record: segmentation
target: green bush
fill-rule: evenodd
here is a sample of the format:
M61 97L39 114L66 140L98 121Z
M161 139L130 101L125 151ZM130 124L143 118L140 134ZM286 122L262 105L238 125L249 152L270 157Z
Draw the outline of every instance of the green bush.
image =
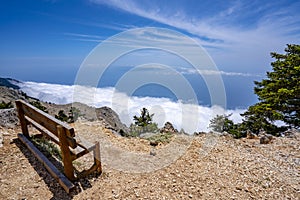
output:
M230 115L217 115L212 119L210 120L209 129L210 127L213 131L220 132L228 131L233 128L234 124L232 120L229 119L229 117L233 114L228 114Z
M29 98L27 94L25 92L21 91L20 92L21 96L22 96L26 99L28 99Z
M59 160L61 161L62 159L62 155L60 149L54 144L50 141L43 137L40 137L32 136L30 139L38 149L42 152L48 157L54 156Z
M159 131L159 129L157 123L152 123L145 126L138 126L134 124L131 124L129 128L130 129L126 136L129 137L138 137L143 133L152 132L150 133L155 133Z
M39 109L43 111L44 112L48 113L48 112L46 107L42 105L40 101L33 101L31 102L30 103L30 104Z
M69 113L68 119L68 123L74 123L81 115L82 117L82 115L79 109L75 107L71 107Z
M83 115L81 114L79 109L75 107L71 107L69 111L68 116L65 114L63 110L60 110L56 116L55 114L55 118L56 118L62 121L69 123L73 123L81 116Z
M227 132L232 135L233 135L234 138L237 138L246 137L246 126L243 125L245 124L236 124L231 120L228 118L233 114L228 114L230 115L215 115L217 116L210 120L209 128L212 128L213 131L220 132Z
M150 114L148 110L145 108L144 107L141 111L141 115L139 116L134 116L133 119L134 120L134 124L132 123L129 128L129 133L123 133L123 136L128 137L139 137L142 133L146 133L149 132L154 133L159 131L157 123L153 123L152 120L154 114Z
M0 104L0 109L6 109L13 108L12 102L5 103L3 100Z
M172 137L175 135L171 133L159 133L157 134L156 134L148 138L145 138L151 142L160 143L168 143L170 142Z
M55 118L60 120L64 122L67 122L68 121L68 117L64 112L63 110L60 110L56 116L55 114Z

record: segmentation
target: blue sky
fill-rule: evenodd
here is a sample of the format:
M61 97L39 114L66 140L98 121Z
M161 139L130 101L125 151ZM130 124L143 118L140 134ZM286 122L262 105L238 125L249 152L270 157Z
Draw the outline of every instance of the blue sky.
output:
M252 1L238 0L234 1L208 0L171 1L157 0L148 1L140 0L119 1L115 0L78 0L74 1L58 0L9 0L1 2L0 13L0 76L5 77L42 82L72 84L82 62L89 52L101 42L114 35L133 28L154 27L166 28L180 32L190 37L204 47L214 61L224 77L249 78L247 89L254 80L260 79L270 67L270 52L278 52L283 53L286 44L293 43L300 44L300 1L288 0L262 0ZM126 60L121 64L126 65L132 64ZM161 60L170 58L162 56Z

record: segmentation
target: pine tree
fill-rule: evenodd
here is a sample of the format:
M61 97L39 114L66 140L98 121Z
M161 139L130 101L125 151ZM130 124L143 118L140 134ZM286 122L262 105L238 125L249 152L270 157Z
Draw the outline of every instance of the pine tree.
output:
M220 132L229 131L233 126L234 125L233 121L228 118L233 114L228 114L230 115L217 115L212 119L210 120L209 129L210 127L213 131Z
M248 109L243 115L245 118L244 124L246 124L253 132L257 132L261 128L265 129L266 131L274 134L274 132L278 131L278 127L273 124L274 121L279 120L285 122L288 126L297 128L300 127L300 45L288 45L285 50L286 54L271 53L271 57L277 60L271 63L272 67L272 71L267 73L267 78L259 82L255 82L256 87L254 89L255 94L259 97L259 102Z
M137 117L139 116L134 116L133 118L135 122L135 125L139 126L144 127L152 123L152 119L154 115L155 114L149 114L149 112L146 108L142 108L141 112L141 116Z

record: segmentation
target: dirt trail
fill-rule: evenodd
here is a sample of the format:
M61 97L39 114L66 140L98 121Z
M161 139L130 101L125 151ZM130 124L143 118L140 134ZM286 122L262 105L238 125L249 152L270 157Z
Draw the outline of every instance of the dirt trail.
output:
M147 140L120 137L103 128L101 124L94 122L81 122L74 125L76 132L80 133L80 138L91 141L99 140L101 144L101 156L103 164L103 174L99 177L92 176L77 183L77 190L68 195L31 154L18 140L16 136L20 129L0 129L4 142L0 150L0 199L300 199L300 134L296 133L296 138L275 138L272 144L260 145L258 139L245 139L235 140L228 136L206 135L194 137L176 136L170 144L158 146L155 150L156 156L150 155L151 147ZM79 160L76 164L79 169L86 166L92 158L88 156Z

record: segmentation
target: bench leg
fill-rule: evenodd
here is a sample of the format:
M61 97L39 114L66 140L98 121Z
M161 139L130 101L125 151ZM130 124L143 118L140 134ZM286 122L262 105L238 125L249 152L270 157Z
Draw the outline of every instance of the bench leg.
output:
M74 168L72 163L72 159L68 144L67 139L66 133L65 133L63 128L61 127L63 126L58 125L57 127L60 144L61 151L62 153L62 157L64 168L64 172L67 177L72 181L76 180L74 174Z
M102 172L101 160L100 155L100 145L98 141L95 145L95 150L93 151L94 157L94 166L95 164L97 168L96 169L97 172L100 173Z
M95 145L95 149L93 151L94 160L94 164L87 170L83 170L82 173L81 171L77 178L82 178L89 175L90 174L96 171L98 175L102 173L102 169L100 157L100 145L98 141Z
M24 114L23 108L22 106L22 102L20 101L16 101L16 105L19 118L22 131L23 134L28 138L29 138L29 134L26 120Z

